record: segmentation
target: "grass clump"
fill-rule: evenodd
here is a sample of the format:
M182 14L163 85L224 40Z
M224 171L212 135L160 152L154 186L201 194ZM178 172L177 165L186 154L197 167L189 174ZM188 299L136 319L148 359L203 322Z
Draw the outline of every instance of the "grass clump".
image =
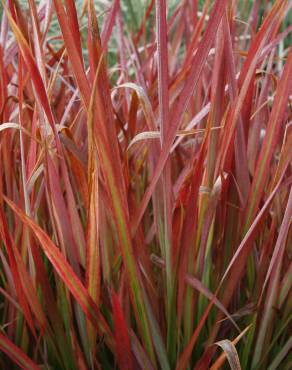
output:
M71 0L29 1L25 3L4 0L0 36L0 273L0 367L4 369L177 369L287 369L291 367L290 349L291 304L292 134L291 129L292 51L290 47L290 1L270 1L265 8L261 2L219 0L168 2L161 0L137 3L126 1L76 2Z

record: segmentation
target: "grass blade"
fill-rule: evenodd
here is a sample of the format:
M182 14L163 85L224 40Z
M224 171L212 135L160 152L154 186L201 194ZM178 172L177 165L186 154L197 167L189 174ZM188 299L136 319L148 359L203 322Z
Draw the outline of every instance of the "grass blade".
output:
M31 360L26 355L21 349L16 346L6 337L1 333L0 334L0 347L1 351L5 352L13 361L23 369L26 370L40 370L40 367Z

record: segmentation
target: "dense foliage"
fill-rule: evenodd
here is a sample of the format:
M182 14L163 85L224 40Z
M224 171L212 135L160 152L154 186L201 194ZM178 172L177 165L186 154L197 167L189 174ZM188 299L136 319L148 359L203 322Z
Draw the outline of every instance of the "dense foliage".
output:
M291 0L262 1L236 0L177 1L151 0L139 8L134 1L85 1L62 0L2 1L0 43L0 369L119 369L123 370L156 369L291 369L292 278L291 250L292 240L292 95Z

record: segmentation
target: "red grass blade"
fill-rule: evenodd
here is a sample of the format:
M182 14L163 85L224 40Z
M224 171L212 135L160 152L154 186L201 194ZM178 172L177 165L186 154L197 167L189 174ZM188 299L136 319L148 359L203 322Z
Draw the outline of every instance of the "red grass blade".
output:
M250 223L252 218L257 211L259 203L266 181L268 175L268 171L275 148L277 143L281 125L285 117L285 113L288 99L292 91L292 47L290 49L283 72L276 91L276 95L269 121L268 123L267 130L257 164L254 179L251 187L248 204L246 211L245 224L244 228L245 232Z
M279 287L281 275L281 267L282 267L285 248L292 219L292 187L291 187L286 209L277 240L267 274L263 289L264 290L267 282L269 279L269 286L264 306L264 311L261 319L261 323L256 343L256 350L253 357L253 366L257 365L261 358L263 348L265 340L269 337L270 328L273 325L272 320L274 316L274 308L279 292Z
M109 39L111 35L114 24L120 4L120 0L114 0L114 2L111 8L111 10L109 14L107 19L105 20L103 28L101 34L101 39L102 43L103 51L106 51Z
M176 367L176 370L184 370L187 368L192 352L197 340L200 333L205 323L211 309L213 305L213 298L209 303L204 313L200 319L198 324L189 341L187 345L184 349L178 360ZM217 291L214 296L214 298L217 294Z
M118 295L113 291L111 295L112 301L112 305L114 326L114 330L117 360L120 370L134 370L132 359L130 340L129 336L128 327L123 312Z
M2 210L0 212L0 229L1 237L5 246L7 250L12 275L15 286L16 292L18 296L19 303L29 327L35 337L36 337L36 332L34 327L32 313L26 298L23 292L22 281L17 267L17 263L16 259L14 255L13 247L6 222Z
M0 334L0 350L7 354L18 366L24 370L40 370L40 367L31 360L21 349L14 345L14 343L12 342L1 333Z
M84 69L82 61L80 57L80 53L78 43L76 40L76 33L73 34L74 30L71 29L68 22L68 17L66 13L62 4L61 0L54 0L55 9L61 29L69 58L71 62L74 75L78 85L83 103L86 108L90 107L89 106L90 96L90 90L89 85Z
M16 38L24 59L26 66L29 71L36 90L39 98L47 117L48 121L53 128L54 126L54 120L51 108L49 104L42 78L36 64L28 44L24 36L15 22L4 4L3 3L3 7L6 13L7 18Z
M181 122L183 114L187 107L191 97L197 85L202 70L208 56L209 51L214 40L218 28L224 13L226 0L216 1L207 27L194 58L193 61L191 70L187 78L182 91L181 91L179 99L172 111L172 117L170 127L165 138L164 144L154 173L151 182L144 195L137 215L134 219L136 220L132 228L134 234L135 233L140 222L157 183L167 160L170 150L176 135L176 132Z
M105 176L111 203L111 207L124 264L128 277L128 282L137 322L140 327L142 337L152 362L155 363L152 341L146 312L144 304L140 285L141 280L136 261L134 257L132 243L130 235L129 216L125 199L125 185L123 180L121 163L119 158L117 141L113 131L112 122L113 121L111 108L104 100L107 89L102 96L97 88L100 79L98 70L97 70L90 102L89 115L88 121L89 127L94 127L94 141L103 174ZM105 80L104 86L107 84ZM107 106L107 111L104 110Z
M67 11L67 18L69 25L70 30L71 28L72 35L74 39L74 42L76 46L80 60L82 61L82 52L81 41L81 37L79 29L78 18L76 9L75 4L73 0L65 0L66 7Z
M17 214L24 224L30 228L39 242L48 259L49 259L54 268L77 301L86 315L99 330L101 333L106 335L110 345L112 344L112 335L104 319L87 291L80 281L76 276L71 267L65 259L57 247L43 230L20 210L15 204L5 197L4 199L13 211Z

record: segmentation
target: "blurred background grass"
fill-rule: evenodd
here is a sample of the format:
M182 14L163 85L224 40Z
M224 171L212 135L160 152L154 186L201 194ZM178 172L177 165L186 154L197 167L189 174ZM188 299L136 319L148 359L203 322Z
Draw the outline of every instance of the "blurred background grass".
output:
M152 0L120 0L123 17L123 25L125 32L135 35L135 34L140 26L147 8L151 1ZM267 8L271 7L275 0L237 0L239 5L238 9L240 14L237 14L237 17L244 22L248 21L248 15L253 4L257 2L259 6L259 12L263 14ZM117 42L116 27L113 31L114 34L109 43L108 52L108 63L110 67L114 67L118 63L117 56ZM103 16L111 6L114 0L94 0L96 11L98 15L99 24L102 24ZM83 17L80 23L82 42L84 46L83 50L84 63L88 65L87 46L86 48L87 38L87 18ZM54 37L60 34L60 28L55 14L54 13L49 32L49 36ZM168 7L170 16L182 0L167 0ZM292 11L291 9L281 28L284 29L292 24ZM75 0L79 14L80 16L86 0L85 0ZM290 33L285 39L283 47L289 47L292 43L292 34ZM24 11L28 11L28 0L18 0ZM147 22L148 27L155 23L155 7L153 7L150 17L154 20ZM59 40L56 39L50 42L51 47L58 49L61 45ZM199 8L201 11L206 0L198 0ZM2 5L0 2L0 21L3 13ZM49 0L35 0L37 4L43 3ZM212 7L214 0L210 2L210 7ZM115 79L115 73L111 76Z
M125 26L133 30L138 27L140 22L143 18L146 9L150 2L150 0L121 0L122 9L124 17ZM260 6L260 11L263 11L263 9L272 5L276 0L239 0L238 1L240 5L241 13L239 16L244 20L246 20L246 14L249 14L250 9L254 2L257 1ZM97 12L101 14L108 8L112 5L113 0L94 0ZM176 7L177 7L181 0L169 0L167 1L169 8L171 14ZM76 0L77 9L81 12L85 0ZM58 32L58 26L56 20L52 24L51 32ZM28 0L19 0L20 5L24 8L28 7ZM290 25L292 22L292 13L290 10L290 13L286 20ZM199 7L201 10L206 0L199 0ZM0 2L0 17L2 16L3 10ZM35 0L38 5L42 0ZM211 0L211 5L213 2Z
M138 25L140 19L142 19L145 10L150 2L150 0L121 0L121 2L126 22L128 26L134 27ZM94 0L97 10L103 11L112 4L112 0ZM248 14L248 11L252 5L256 0L238 0L241 8L244 13L245 10ZM168 5L171 13L174 8L178 5L181 0L168 0ZM259 0L261 7L266 7L274 3L275 0ZM85 0L76 0L77 8L81 11L84 1ZM28 0L18 0L22 7L28 7ZM199 6L201 9L205 1L205 0L199 0ZM3 11L1 3L0 6L0 16L2 16ZM38 5L42 0L35 0Z
M133 35L135 35L143 19L146 10L151 1L152 0L120 0L122 10L124 31ZM253 4L257 2L259 6L259 12L263 14L267 8L271 7L275 0L237 0L239 5L239 13L237 17L244 22L248 21L248 15ZM116 27L113 31L113 36L110 41L108 49L108 63L110 67L114 67L118 63L117 56L117 42ZM111 6L114 0L94 0L96 11L98 15L99 23L102 24L103 17ZM83 56L86 65L88 62L87 49L86 45L87 41L87 18L83 17L80 22L82 42L85 47L83 49ZM56 17L54 13L49 32L49 36L53 37L60 34L60 28ZM167 0L169 11L169 16L170 16L182 0ZM284 29L292 24L292 11L291 9L281 28ZM86 0L85 0L75 0L79 14L80 16ZM283 47L289 47L292 43L292 34L290 33L285 39ZM28 11L28 0L18 0L24 11ZM59 40L56 39L50 42L51 47L58 49L61 45ZM153 7L151 16L153 20L147 23L148 27L155 23L155 7ZM199 11L202 10L206 0L199 0ZM49 0L34 0L37 4L45 2ZM3 13L2 6L0 2L0 20ZM214 0L210 2L210 7L212 7ZM115 79L115 75L112 75L113 79ZM260 28L260 22L258 26Z
M151 1L152 0L120 0L122 10L124 31L133 35L135 34L140 26L147 8ZM259 6L259 12L264 14L264 10L272 6L275 0L237 0L239 5L239 13L237 17L244 22L248 21L248 15L253 4L257 2ZM113 30L113 36L109 42L108 53L108 64L112 67L116 66L117 62L117 42L116 27ZM94 0L94 2L100 25L102 24L104 14L109 10L114 0ZM83 17L80 22L82 42L85 47L83 49L83 56L86 65L88 61L86 42L87 44L87 18ZM54 37L60 34L60 28L55 14L54 13L49 32L49 36ZM167 0L168 7L169 11L168 15L170 16L182 0ZM291 9L281 28L284 29L292 24L292 11ZM85 0L75 0L79 14L80 16L86 0ZM285 39L283 47L289 47L292 43L292 34L290 33ZM20 5L23 9L23 11L28 11L28 0L18 0ZM155 23L155 7L153 7L150 17L153 21L147 22L148 27ZM59 39L49 41L51 46L57 49L61 46ZM201 11L206 1L207 0L198 0L199 7L199 11ZM0 2L0 21L3 13L2 5ZM49 0L35 0L37 4L43 3ZM214 0L210 1L210 7L212 7ZM260 22L257 26L260 27Z

